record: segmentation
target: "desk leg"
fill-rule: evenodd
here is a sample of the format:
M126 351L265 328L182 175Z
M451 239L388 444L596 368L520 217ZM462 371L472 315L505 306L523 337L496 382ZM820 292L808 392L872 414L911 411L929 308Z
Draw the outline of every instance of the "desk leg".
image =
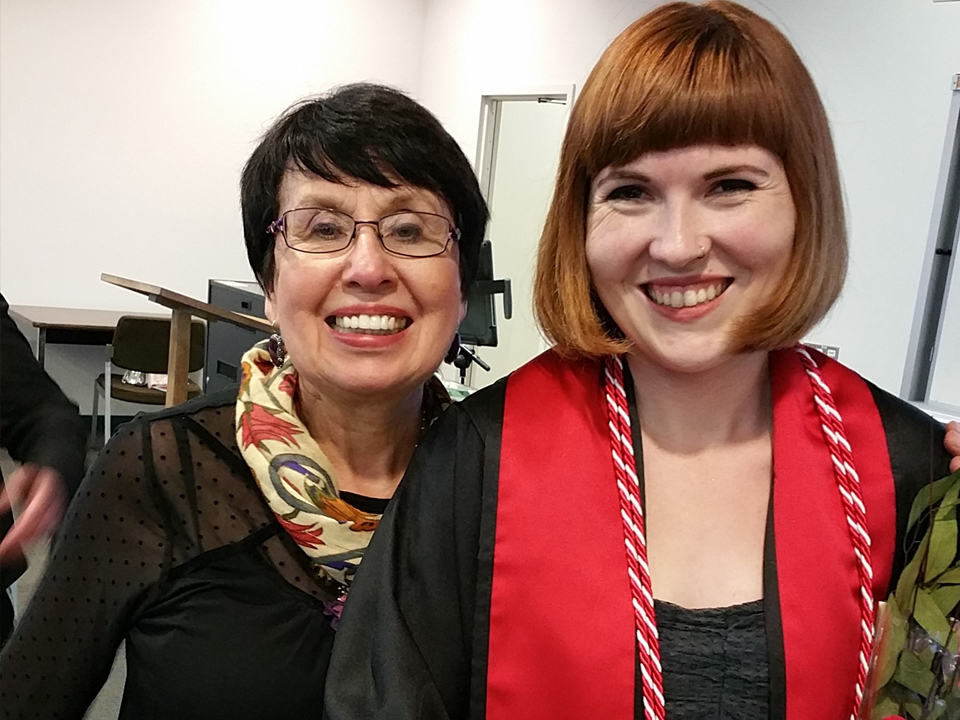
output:
M181 309L173 309L172 313L168 365L168 373L166 399L166 406L168 407L182 403L187 399L187 386L189 370L189 358L192 318L188 311Z
M38 332L37 359L39 364L43 369L45 360L46 330L46 328L40 328Z

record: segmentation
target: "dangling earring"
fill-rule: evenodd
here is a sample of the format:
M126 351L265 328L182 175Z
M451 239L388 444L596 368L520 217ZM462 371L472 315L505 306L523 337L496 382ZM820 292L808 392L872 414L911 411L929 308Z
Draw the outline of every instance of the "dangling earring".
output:
M455 361L460 354L461 342L459 333L455 333L452 343L444 358L444 362L451 364Z
M279 331L275 331L270 337L268 341L268 350L272 363L277 367L282 367L287 354L283 339L279 333Z

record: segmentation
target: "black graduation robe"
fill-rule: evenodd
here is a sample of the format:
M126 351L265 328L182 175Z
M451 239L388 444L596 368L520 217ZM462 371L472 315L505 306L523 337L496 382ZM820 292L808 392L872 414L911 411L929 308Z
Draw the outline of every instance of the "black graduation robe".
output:
M609 444L601 362L563 360L549 351L505 379L452 407L425 437L368 550L351 592L336 642L326 688L325 716L333 720L432 718L643 718L636 678L636 648L619 510ZM764 563L764 612L767 631L771 718L782 720L846 720L853 705L860 627L856 562L809 384L794 350L771 353L774 418L774 477ZM942 446L944 429L926 415L823 356L815 355L843 418L858 472L872 541L875 599L884 600L904 564L905 524L911 502L923 485L947 475L949 458ZM643 466L636 409L628 392L639 474Z

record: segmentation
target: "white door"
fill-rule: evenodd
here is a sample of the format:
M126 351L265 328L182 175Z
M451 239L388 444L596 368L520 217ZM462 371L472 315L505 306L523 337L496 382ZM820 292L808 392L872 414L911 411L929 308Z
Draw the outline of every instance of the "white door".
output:
M513 317L508 320L503 317L503 307L499 296L496 300L498 347L478 347L477 352L491 368L489 373L473 365L470 384L479 388L492 383L531 359L548 347L535 324L532 308L532 286L537 246L552 194L562 140L569 109L569 95L563 100L540 101L519 95L520 99L500 99L496 101L494 131L489 135L494 145L484 154L490 166L481 169L481 177L486 180L487 200L492 214L486 237L492 241L494 277L512 279Z

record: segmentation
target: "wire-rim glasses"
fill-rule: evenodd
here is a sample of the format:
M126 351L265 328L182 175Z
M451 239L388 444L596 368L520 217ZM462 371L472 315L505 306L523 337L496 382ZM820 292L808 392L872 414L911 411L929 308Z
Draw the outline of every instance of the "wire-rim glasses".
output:
M289 209L267 228L269 234L280 233L286 245L296 251L315 254L335 253L347 249L352 243L360 225L371 225L375 227L377 236L385 250L392 254L404 257L421 258L437 256L445 251L451 240L458 241L461 233L447 218L437 214L415 211L403 211L387 215L376 221L358 221L346 214L332 209L319 207Z

